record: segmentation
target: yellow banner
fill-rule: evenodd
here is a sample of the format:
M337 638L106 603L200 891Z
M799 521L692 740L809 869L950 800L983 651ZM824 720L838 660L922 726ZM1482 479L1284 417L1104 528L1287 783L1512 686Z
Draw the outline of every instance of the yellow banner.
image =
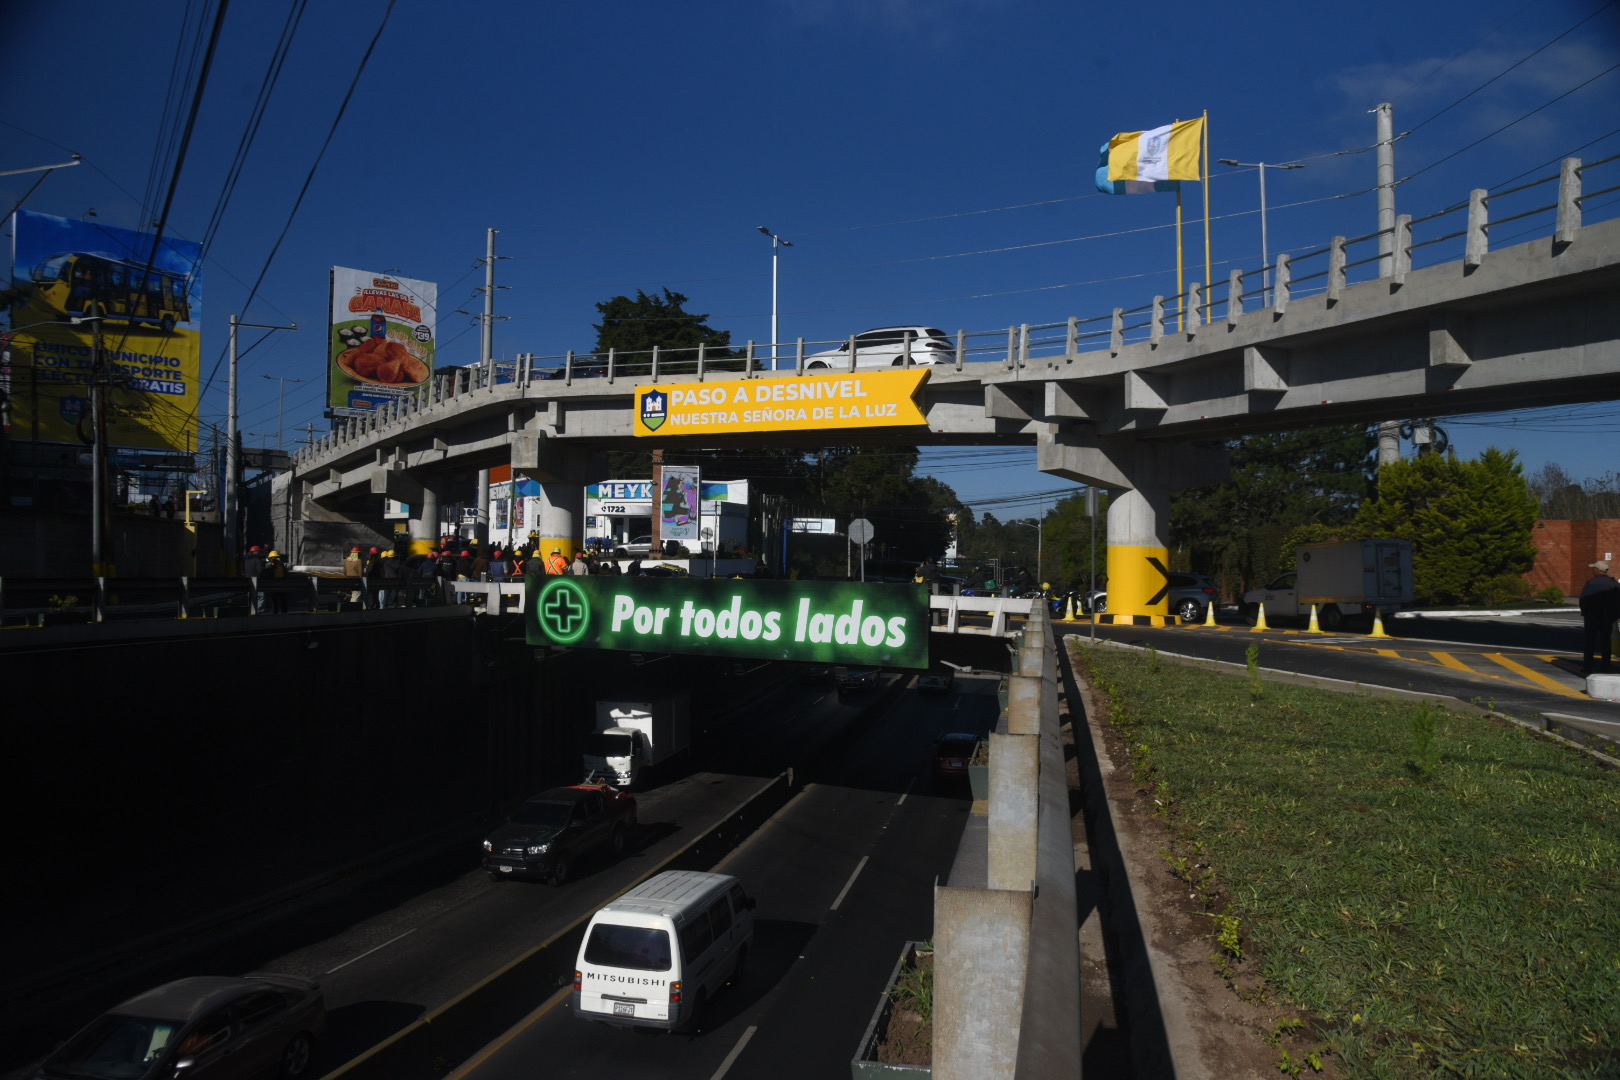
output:
M920 425L927 423L914 398L929 372L926 366L904 369L766 379L650 385L636 390L634 432L638 436L678 436Z

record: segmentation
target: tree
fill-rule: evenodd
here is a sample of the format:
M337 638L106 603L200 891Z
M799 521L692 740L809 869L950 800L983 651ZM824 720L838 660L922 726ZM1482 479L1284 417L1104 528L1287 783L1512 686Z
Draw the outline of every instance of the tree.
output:
M1547 463L1527 481L1538 501L1540 515L1543 519L1562 520L1582 520L1620 517L1620 477L1613 473L1604 476L1587 478L1584 485L1577 483L1558 463Z
M1514 452L1492 447L1473 460L1458 460L1449 455L1431 454L1384 465L1378 476L1378 497L1363 505L1355 526L1366 536L1412 539L1416 588L1420 602L1493 601L1524 592L1522 575L1535 561L1536 551L1531 535L1537 516L1537 503Z
M1311 524L1331 529L1350 524L1363 500L1371 495L1376 439L1367 425L1337 426L1252 436L1225 443L1231 459L1231 479L1223 484L1176 493L1172 500L1171 539L1176 566L1212 575L1234 594L1272 577L1291 530Z
M595 353L604 357L611 348L624 357L630 371L650 366L652 350L656 347L668 356L660 358L675 366L675 370L693 370L699 347L703 345L705 362L722 369L740 367L740 355L729 347L731 333L710 328L706 323L708 315L691 313L683 309L688 297L665 288L661 296L650 296L638 290L635 300L621 295L595 305L602 316L602 323L596 324L597 336Z

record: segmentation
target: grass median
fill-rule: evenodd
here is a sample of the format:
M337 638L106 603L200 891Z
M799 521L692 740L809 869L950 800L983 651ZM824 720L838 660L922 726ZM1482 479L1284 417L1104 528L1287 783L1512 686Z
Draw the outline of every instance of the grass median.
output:
M1344 1076L1373 1078L1484 1077L1620 1077L1620 774L1585 755L1488 716L1360 693L1328 691L1265 681L1252 649L1250 675L1169 662L1135 650L1075 645L1128 749L1134 777L1162 806L1176 840L1164 858L1209 901L1213 962L1241 988L1254 968L1264 984L1248 992L1280 994L1314 1016L1311 1027Z

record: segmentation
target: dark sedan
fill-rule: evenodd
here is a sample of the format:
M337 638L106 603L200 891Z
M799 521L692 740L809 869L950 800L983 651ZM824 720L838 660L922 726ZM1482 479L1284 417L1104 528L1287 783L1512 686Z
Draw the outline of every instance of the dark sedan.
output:
M230 1080L274 1076L297 1077L310 1075L314 1041L325 1031L325 1003L318 983L291 976L255 973L244 977L200 976L181 979L145 992L109 1010L53 1053L33 1075L40 1080L148 1080L184 1075L189 1080Z
M939 736L934 749L933 768L935 777L948 778L965 776L979 744L978 736L966 733L946 733Z
M484 841L484 867L494 881L513 877L548 880L560 886L570 879L574 863L601 848L617 856L621 854L636 823L636 805L634 797L607 784L583 784L552 789L524 802L510 818Z

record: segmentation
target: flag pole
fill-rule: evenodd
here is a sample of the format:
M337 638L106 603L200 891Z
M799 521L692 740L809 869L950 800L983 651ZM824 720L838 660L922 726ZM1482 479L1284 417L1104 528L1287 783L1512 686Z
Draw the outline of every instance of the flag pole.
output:
M1212 257L1210 243L1210 206L1209 183L1209 141L1208 112L1206 108L1203 114L1202 137L1202 184L1203 194L1205 269L1204 292L1206 317L1211 302L1212 284Z
M1178 183L1176 191L1176 251L1177 273L1178 333L1184 330L1184 313L1185 295L1183 245L1183 215L1181 190Z

